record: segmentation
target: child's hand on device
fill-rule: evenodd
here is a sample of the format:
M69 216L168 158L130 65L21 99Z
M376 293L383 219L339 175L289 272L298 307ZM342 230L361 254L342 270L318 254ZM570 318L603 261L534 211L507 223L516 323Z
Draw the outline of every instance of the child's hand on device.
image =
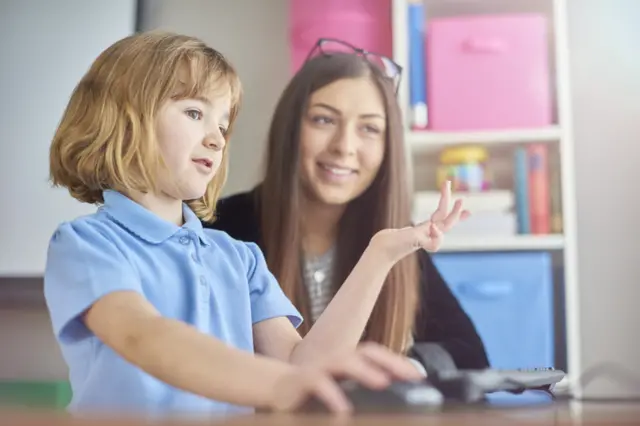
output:
M274 411L292 411L297 409L301 406L310 398L315 398L319 400L333 413L347 413L352 410L352 406L335 380L350 379L372 389L384 389L394 380L419 380L424 379L424 375L405 357L396 354L390 351L386 347L372 343L366 343L361 345L352 353L335 357L318 365L299 367L293 367L281 380L273 391L273 399L271 407Z
M444 233L453 228L459 221L467 218L470 214L467 210L463 210L463 200L456 200L452 209L449 213L449 206L451 199L451 186L448 180L441 189L441 195L437 209L428 220L420 224L399 229L386 229L378 232L371 240L371 245L384 254L385 258L394 263L400 260L409 254L419 249L435 252L441 248L444 238Z

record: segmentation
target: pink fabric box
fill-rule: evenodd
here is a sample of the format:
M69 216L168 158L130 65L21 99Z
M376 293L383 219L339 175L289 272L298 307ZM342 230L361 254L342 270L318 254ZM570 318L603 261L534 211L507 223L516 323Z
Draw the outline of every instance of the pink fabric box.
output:
M336 38L350 43L357 47L392 57L391 9L390 0L290 0L290 23L289 36L291 52L291 64L292 72L296 72L302 64L311 49L319 38Z
M539 127L551 124L552 113L546 18L542 15L523 14L519 15L486 15L429 20L426 33L426 44L427 99L429 111L429 127L433 130L452 131Z

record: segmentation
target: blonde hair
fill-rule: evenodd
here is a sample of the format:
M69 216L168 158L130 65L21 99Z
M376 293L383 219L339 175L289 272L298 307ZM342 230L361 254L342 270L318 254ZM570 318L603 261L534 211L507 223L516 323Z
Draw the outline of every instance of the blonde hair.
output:
M104 203L102 192L106 189L146 192L155 190L155 178L164 166L156 145L155 134L156 115L163 103L169 100L202 96L227 83L231 91L231 105L229 131L224 135L227 141L238 112L241 96L241 86L236 71L223 55L196 38L163 31L151 31L130 36L115 43L101 53L75 88L55 134L50 150L50 175L53 185L66 187L72 196L82 202L96 204ZM204 221L213 220L215 207L227 175L227 145L225 145L222 163L201 199L186 201L197 215Z

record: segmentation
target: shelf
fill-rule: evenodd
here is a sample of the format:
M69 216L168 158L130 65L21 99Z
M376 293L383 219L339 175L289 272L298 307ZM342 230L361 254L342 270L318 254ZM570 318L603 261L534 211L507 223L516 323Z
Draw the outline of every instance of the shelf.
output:
M498 237L486 236L472 236L468 237L454 236L445 237L444 243L441 252L486 251L513 251L536 250L558 250L563 248L564 244L564 239L563 235L516 235L512 236L502 236Z
M422 131L411 131L406 133L406 143L411 147L412 151L424 151L441 148L447 146L466 144L485 144L489 145L496 144L519 144L528 142L545 143L558 142L561 138L561 129L557 126L551 126L537 129L522 129L491 131L463 132L444 132Z
M552 251L561 256L554 256L554 275L556 262L560 262L565 298L557 303L563 305L566 319L560 319L556 326L562 329L566 351L566 371L582 371L581 350L580 306L576 233L575 146L572 125L572 100L570 62L571 57L568 36L568 0L430 0L426 0L427 19L434 19L449 16L541 12L548 18L549 64L549 77L552 90L554 118L560 123L540 128L510 129L499 131L414 131L405 127L405 138L408 174L411 184L422 189L433 188L434 168L438 165L437 153L446 148L473 144L482 145L491 151L493 171L502 175L505 188L513 169L512 148L529 143L548 143L552 149L555 165L560 172L560 199L562 207L562 221L565 235L533 235L465 234L453 232L446 236L440 253L463 253L534 251ZM408 0L392 0L393 32L393 59L409 71L410 65ZM398 100L401 106L403 123L411 123L410 92L410 78L402 78L398 92ZM556 386L556 393L565 394L580 390L575 377L568 376Z

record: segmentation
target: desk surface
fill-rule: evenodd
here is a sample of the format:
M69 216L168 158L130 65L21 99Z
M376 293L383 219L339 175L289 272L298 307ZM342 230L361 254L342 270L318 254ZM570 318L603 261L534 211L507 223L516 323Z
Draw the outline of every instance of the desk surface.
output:
M205 420L185 419L162 420L156 424L170 426L197 426L212 425L235 426L370 426L481 425L501 426L506 425L603 425L640 424L640 404L584 403L571 402L557 404L540 408L466 409L430 413L418 415L399 415L395 414L377 415L358 415L346 418L333 417L328 415L274 415L260 414L249 416ZM140 420L111 418L76 419L59 412L13 411L0 410L0 423L15 426L145 426L150 424Z

